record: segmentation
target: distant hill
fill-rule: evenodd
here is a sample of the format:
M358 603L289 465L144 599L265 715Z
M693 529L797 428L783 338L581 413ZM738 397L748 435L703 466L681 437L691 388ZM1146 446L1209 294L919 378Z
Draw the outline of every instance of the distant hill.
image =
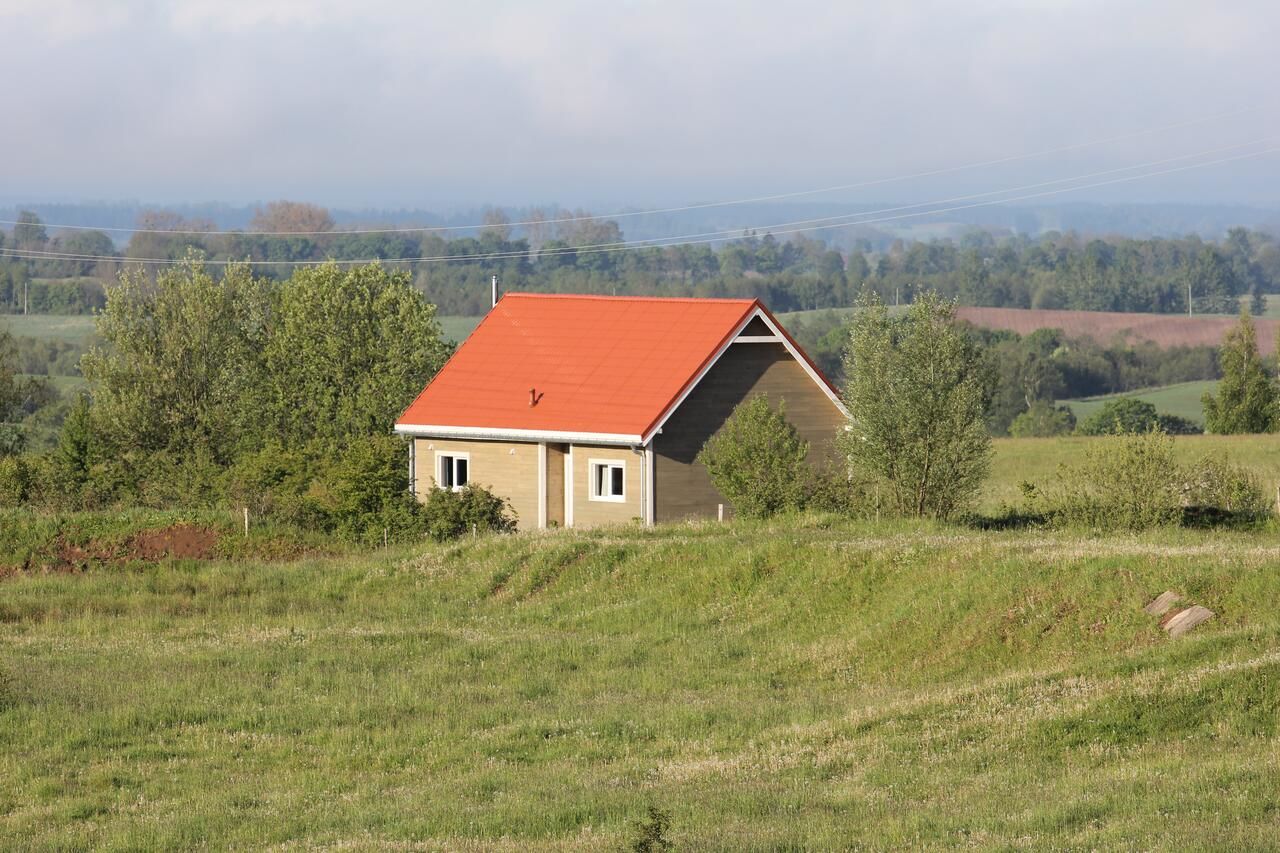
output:
M983 328L1010 330L1022 335L1044 328L1060 329L1069 337L1088 336L1105 345L1118 337L1131 342L1150 341L1164 347L1174 346L1221 345L1226 332L1238 322L1236 318L1227 316L1205 316L1189 317L1181 315L973 307L957 308L958 318ZM1280 328L1280 319L1255 318L1259 349L1264 354L1274 353Z

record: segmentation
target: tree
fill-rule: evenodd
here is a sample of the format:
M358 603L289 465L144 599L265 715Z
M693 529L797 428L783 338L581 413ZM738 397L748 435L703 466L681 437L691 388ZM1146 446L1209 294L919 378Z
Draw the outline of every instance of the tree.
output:
M1012 437L1048 437L1068 434L1075 428L1076 418L1069 408L1065 406L1054 407L1051 403L1038 399L1025 411L1013 419L1008 431Z
M1207 432L1221 434L1274 432L1277 425L1277 389L1272 379L1267 374L1258 352L1254 322L1247 313L1242 313L1237 327L1228 332L1219 356L1223 377L1218 387L1217 395L1206 393L1202 398Z
M1160 429L1159 415L1155 406L1149 402L1130 397L1123 397L1108 401L1096 412L1080 423L1078 430L1080 434L1093 436L1117 434L1140 434Z
M21 406L25 393L22 381L18 374L17 351L13 338L7 327L0 324L0 457L19 454L25 445L25 433L18 422L22 415Z
M47 232L39 217L33 212L26 210L19 212L18 223L14 226L13 233L15 246L20 249L37 250L42 249L48 241Z
M807 463L808 443L800 438L794 426L785 419L785 406L781 402L775 411L766 397L760 394L740 403L717 433L710 438L698 454L697 460L706 467L715 486L729 501L737 513L745 517L766 517L801 506L805 487L812 473Z
M889 505L903 515L915 517L951 517L964 509L972 500L989 470L992 443L985 427L989 375L975 341L954 323L955 306L931 291L918 296L903 318L891 319L883 302L872 293L863 297L851 329L845 363L847 382L843 398L850 415L848 427L838 438L855 476L886 489Z
M248 230L256 232L283 233L315 233L332 231L335 224L327 209L313 204L280 200L270 202L263 208L256 209Z
M332 263L297 270L281 285L264 352L268 403L277 437L287 446L296 446L315 438L338 440L354 435L385 433L391 429L394 420L445 361L449 351L442 339L434 308L411 284L408 272L390 272L378 264L343 269Z
M215 279L198 259L190 258L179 266L163 271L152 284L140 270L127 273L107 293L107 303L96 324L101 343L86 354L81 365L85 375L95 386L93 417L104 438L122 451L190 453L200 448L219 462L229 462L238 443L257 440L261 415L262 370L260 357L268 307L267 286L243 265L229 265L220 279Z

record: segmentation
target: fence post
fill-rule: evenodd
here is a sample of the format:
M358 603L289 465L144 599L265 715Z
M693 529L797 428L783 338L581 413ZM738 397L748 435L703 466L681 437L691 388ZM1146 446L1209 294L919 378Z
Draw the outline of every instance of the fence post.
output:
M718 522L724 522L724 506L722 502L717 505L717 516Z
M247 506L243 508L243 520L244 536L247 538L249 534L249 510Z

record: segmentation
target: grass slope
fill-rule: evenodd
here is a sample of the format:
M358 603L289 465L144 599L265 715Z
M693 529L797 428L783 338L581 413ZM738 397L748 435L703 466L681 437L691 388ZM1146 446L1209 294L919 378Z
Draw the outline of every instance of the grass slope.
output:
M1061 400L1057 403L1068 405L1079 420L1084 420L1100 409L1106 402L1124 397L1131 397L1149 402L1154 405L1160 413L1176 415L1202 425L1204 421L1203 413L1202 396L1205 392L1215 392L1217 385L1217 380L1187 382L1136 391L1069 400Z
M1280 549L1265 535L1177 533L1100 541L1045 534L983 533L934 526L850 525L809 518L757 526L743 523L485 538L460 544L273 565L253 562L134 564L77 575L23 574L0 584L0 837L30 847L424 846L428 849L619 849L651 803L669 811L679 850L953 846L1158 847L1177 837L1196 847L1280 846L1275 780L1280 772L1277 707L1280 702ZM1139 607L1168 587L1220 613L1187 638L1171 642Z

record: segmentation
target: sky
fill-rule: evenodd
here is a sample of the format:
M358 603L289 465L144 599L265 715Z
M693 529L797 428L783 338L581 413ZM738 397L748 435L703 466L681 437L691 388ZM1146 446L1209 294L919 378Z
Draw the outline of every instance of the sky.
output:
M442 208L474 205L659 206L777 194L890 178L1103 140L1110 142L994 165L804 197L837 201L930 200L1118 169L1213 150L1199 160L1237 156L1280 144L1273 83L1280 75L1280 5L1270 2L1015 0L891 2L561 0L460 2L285 0L0 0L0 79L6 82L0 138L0 199L43 201L133 200L249 202L282 197L337 206ZM1280 204L1280 152L1085 190L1059 199Z

